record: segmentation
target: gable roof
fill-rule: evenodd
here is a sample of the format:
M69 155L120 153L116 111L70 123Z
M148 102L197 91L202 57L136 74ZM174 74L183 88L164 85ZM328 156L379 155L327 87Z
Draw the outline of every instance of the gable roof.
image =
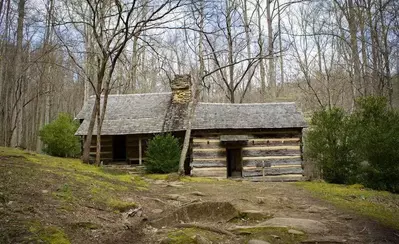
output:
M183 105L171 104L172 93L149 93L147 94L111 95L108 98L107 107L102 129L102 135L135 134L157 133L168 131L180 131L185 130L185 119L187 116L187 106ZM219 103L200 103L197 104L192 126L192 130L213 129L264 129L287 128L302 128L306 126L302 113L298 111L294 103L261 103L241 104ZM88 128L90 117L94 102L94 97L91 97L84 105L76 118L83 121L75 135L86 135Z

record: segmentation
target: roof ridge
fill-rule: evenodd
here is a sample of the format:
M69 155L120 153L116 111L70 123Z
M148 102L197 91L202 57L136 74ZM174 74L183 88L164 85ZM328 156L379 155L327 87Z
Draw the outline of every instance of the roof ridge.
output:
M164 95L171 94L171 92L156 92L152 93L142 93L126 94L111 94L107 95L110 97L110 96L114 97L125 96L139 96L156 95ZM97 96L95 95L91 95L90 98ZM103 96L105 95L100 95Z
M226 105L243 106L261 105L275 105L292 104L297 104L294 102L277 102L259 103L221 103L203 102L199 102L199 104L204 104L221 105Z

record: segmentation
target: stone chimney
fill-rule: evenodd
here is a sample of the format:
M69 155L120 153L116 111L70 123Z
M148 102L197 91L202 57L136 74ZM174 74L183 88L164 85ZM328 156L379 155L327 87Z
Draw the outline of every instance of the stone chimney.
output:
M188 73L184 75L175 75L175 77L171 82L170 84L172 92L172 103L177 104L188 104L191 100L191 95L192 97L191 90L191 77Z

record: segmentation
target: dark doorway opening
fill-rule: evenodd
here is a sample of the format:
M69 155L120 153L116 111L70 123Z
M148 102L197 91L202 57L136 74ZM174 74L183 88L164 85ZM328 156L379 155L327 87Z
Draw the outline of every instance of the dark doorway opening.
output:
M227 176L230 177L242 177L242 171L243 167L242 166L242 148L226 148L227 160Z
M126 136L124 135L116 135L118 136L113 136L112 144L113 148L113 161L126 161L127 157L126 150Z

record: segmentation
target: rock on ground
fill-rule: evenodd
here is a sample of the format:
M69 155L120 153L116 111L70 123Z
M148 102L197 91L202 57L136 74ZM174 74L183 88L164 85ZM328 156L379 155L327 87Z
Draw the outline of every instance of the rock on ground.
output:
M244 210L239 213L243 216L244 216L249 219L256 220L261 220L267 218L271 218L273 215L271 213L255 210Z
M251 239L253 240L248 241L248 244L271 244L269 242L261 240Z
M304 232L292 229L289 229L288 232L289 234L298 235L304 235L305 233Z
M154 227L171 226L177 223L203 222L222 222L226 222L238 216L238 210L229 202L201 202L199 203L194 203L188 204L180 208L168 215L162 218L152 221L151 223Z
M212 242L204 237L198 234L197 234L194 239L197 244L212 244Z
M328 228L322 223L318 221L309 219L289 218L272 218L257 225L257 226L278 227L289 227L297 229L304 231L308 233L317 234L328 232Z

